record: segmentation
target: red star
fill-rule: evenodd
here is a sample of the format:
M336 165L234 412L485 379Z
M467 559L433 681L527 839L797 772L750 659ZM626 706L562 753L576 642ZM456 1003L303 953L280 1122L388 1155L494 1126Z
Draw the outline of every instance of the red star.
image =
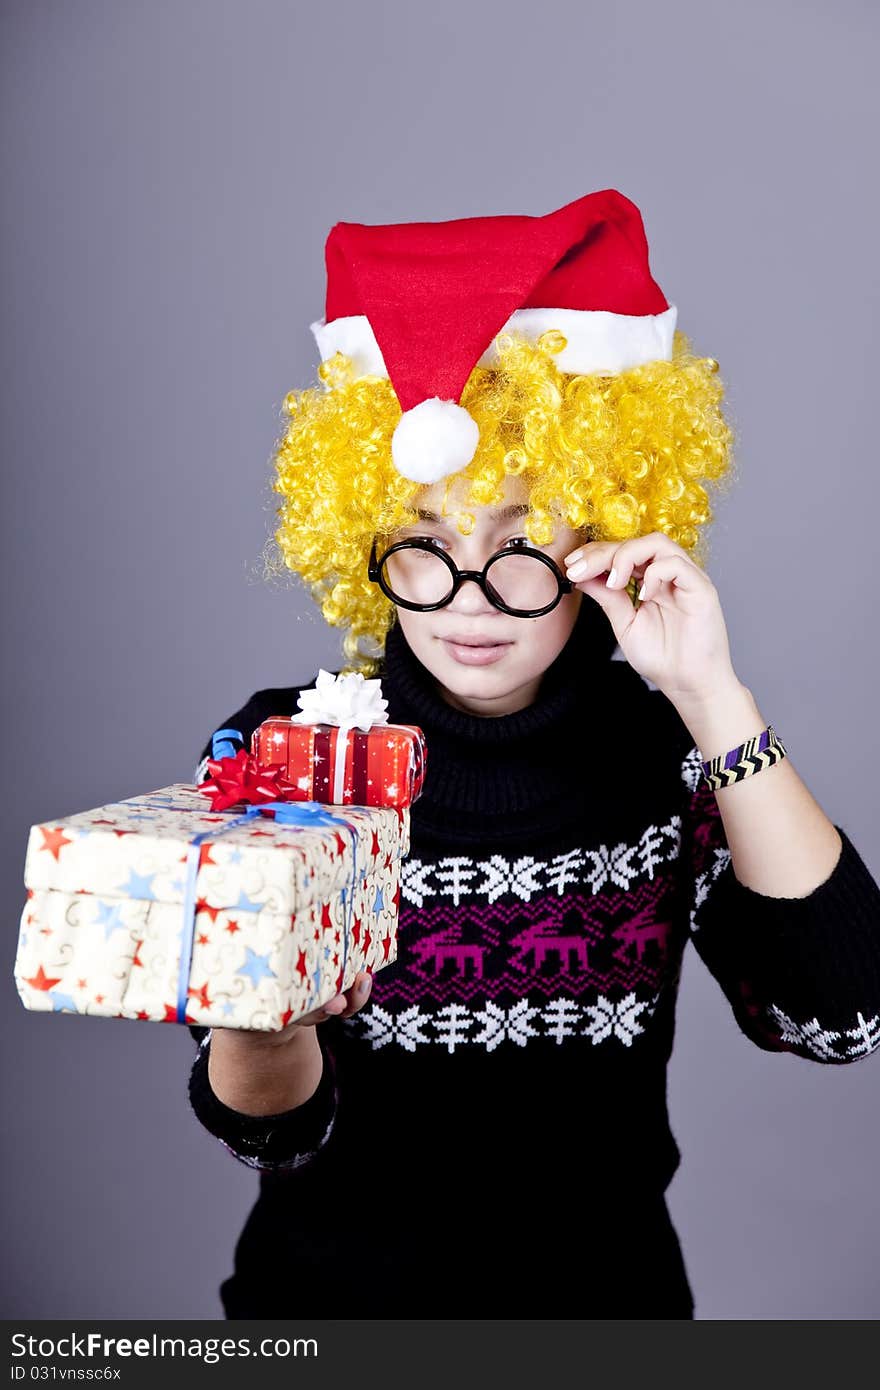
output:
M217 915L224 909L211 907L204 898L199 898L196 904L196 916L203 912L210 915L212 922L216 922Z
M137 1020L149 1020L149 1015L143 1011L139 1011L135 1016Z
M382 944L384 953L383 960L387 962L389 958L389 952L393 937L389 934L382 938Z
M211 857L211 849L215 846L209 843L200 846L198 867L200 868L205 865L210 865L217 866L217 863Z
M336 929L334 939L338 944L341 940L341 933L340 929Z
M26 890L26 897L28 900L34 895L34 891L31 887Z
M40 825L40 831L44 838L44 844L40 846L40 850L48 850L59 862L60 851L66 845L73 843L71 839L65 837L63 828L56 828L50 829Z
M43 927L39 929L39 933L47 936L53 933L53 929L47 927Z
M143 963L138 954L139 948L143 943L143 939L136 939L134 945L134 953L132 957L132 966L139 966L143 969Z
M99 1003L103 1003L104 999L103 994L96 994L94 997L94 1002Z
M377 831L374 829L372 833L372 837L371 854L374 859L380 854L381 848Z
M36 976L29 979L26 978L26 983L36 990L49 991L60 982L61 977L55 978L46 977L41 963Z
M85 989L87 986L87 981L84 979L82 979L77 981L77 988L81 989Z
M306 961L306 956L304 951L300 949L298 961L295 968L300 974L302 979L305 979L308 973L308 969Z
M259 837L272 838L271 832L264 831L260 830L254 830L250 832L250 837L254 838Z
M293 1016L293 1010L289 1008L282 1013L281 1018L282 1028L286 1027Z
M339 964L339 953L337 952L333 954L332 961L334 966Z
M352 937L355 943L358 944L360 935L361 923L361 919L355 916L352 932Z
M112 820L101 818L97 819L92 819L89 823L93 825L106 825L111 827L115 824Z
M191 996L197 998L201 1007L206 1009L211 1007L211 1002L208 996L208 982L206 982L198 990L194 988L189 988L187 992L187 997Z
M347 845L346 841L339 832L334 832L334 837L337 843L339 855L342 856L345 852Z
M392 867L393 858L390 852L386 854L384 866L386 870Z
M231 934L237 933L240 929L237 921L230 919L224 929Z
M314 940L316 941L320 940L321 933L319 929L316 929L314 933Z
M364 955L366 958L372 939L372 935L368 927L364 930L363 949Z
M113 833L120 838L126 835L136 834L137 832L133 830L129 829L115 829Z
M395 911L399 911L400 893L400 885L398 881L392 900Z
M196 939L197 943L204 945L209 943L209 939L205 934L200 933Z
M334 925L330 912L330 903L323 903L321 908L322 912L321 925L324 930L333 929Z

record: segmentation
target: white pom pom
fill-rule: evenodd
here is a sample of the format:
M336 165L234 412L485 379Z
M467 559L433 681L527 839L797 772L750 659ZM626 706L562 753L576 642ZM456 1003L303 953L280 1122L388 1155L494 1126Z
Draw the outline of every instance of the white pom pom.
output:
M479 430L476 422L467 410L453 401L433 397L425 400L403 414L394 431L391 442L393 463L401 475L417 482L432 483L467 466L474 456L479 439Z

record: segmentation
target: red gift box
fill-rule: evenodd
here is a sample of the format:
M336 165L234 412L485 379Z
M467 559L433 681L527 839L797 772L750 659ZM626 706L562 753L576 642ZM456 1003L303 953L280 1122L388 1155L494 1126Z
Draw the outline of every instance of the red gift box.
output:
M250 751L262 768L282 771L292 787L285 794L289 800L311 800L331 805L406 807L418 798L423 787L428 747L422 730L417 726L391 723L377 724L365 732L360 729L325 723L305 723L279 716L264 721L253 733Z

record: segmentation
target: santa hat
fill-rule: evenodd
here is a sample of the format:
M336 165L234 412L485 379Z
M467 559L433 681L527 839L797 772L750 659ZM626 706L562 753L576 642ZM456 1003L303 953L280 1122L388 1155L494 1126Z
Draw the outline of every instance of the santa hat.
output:
M342 222L333 226L326 243L327 292L324 318L310 325L324 362L340 351L352 360L354 375L389 377L403 412L392 437L392 458L399 473L415 482L430 483L466 467L476 452L479 436L477 424L459 402L474 365L491 366L498 361L496 338L500 332L515 332L534 342L545 330L559 329L568 341L554 361L567 374L613 373L656 360L670 360L677 313L650 274L647 241L640 212L634 203L613 188L588 194L545 216L501 215L445 221L376 225Z

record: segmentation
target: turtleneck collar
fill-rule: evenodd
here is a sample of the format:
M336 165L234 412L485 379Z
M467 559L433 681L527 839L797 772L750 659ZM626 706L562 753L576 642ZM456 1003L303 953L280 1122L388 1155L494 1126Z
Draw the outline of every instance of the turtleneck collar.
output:
M427 769L423 793L413 806L413 823L449 828L449 815L455 813L458 827L466 833L468 816L509 821L512 815L528 821L546 826L545 812L552 808L552 820L563 821L583 792L572 769L570 742L563 734L577 718L585 693L603 686L617 644L610 624L601 607L584 597L567 643L544 674L535 701L522 710L499 716L475 716L449 704L440 693L435 679L410 648L397 621L388 632L380 675L390 722L416 724L423 730L427 743Z

